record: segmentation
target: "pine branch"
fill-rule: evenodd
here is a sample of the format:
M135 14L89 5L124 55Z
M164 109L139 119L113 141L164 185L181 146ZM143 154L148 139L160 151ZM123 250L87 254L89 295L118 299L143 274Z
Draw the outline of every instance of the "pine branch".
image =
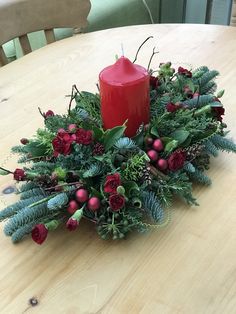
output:
M206 185L211 185L212 183L211 179L201 171L195 168L195 172L193 173L189 173L189 177L193 180L199 183Z
M183 102L183 104L189 106L191 108L198 108L203 107L214 101L214 95L210 95L212 94L208 95L200 95L199 97L195 97L191 99L188 99Z
M186 172L190 173L194 173L196 169L195 168L192 163L188 162L187 164L186 162L183 168Z
M12 242L15 243L16 243L22 240L24 236L30 233L35 225L35 222L31 222L27 224L22 226L15 231L12 235L11 238L12 236Z
M35 196L37 197L32 197L27 199L21 200L7 207L0 212L0 221L4 221L3 220L12 216L24 209L27 206L31 205L31 204L36 202L42 199L44 197L40 196Z
M200 90L202 90L206 85L208 83L216 78L219 74L219 72L215 70L210 70L212 71L209 71L203 74L201 78L200 79Z
M54 197L48 200L47 204L47 208L51 211L54 211L59 210L65 206L68 202L69 201L68 197L66 193L62 193L58 194Z
M219 149L223 151L232 152L236 153L236 145L233 141L233 140L223 137L217 134L211 137L211 139L212 143Z
M12 152L18 154L28 154L29 151L28 150L26 145L19 145L17 146L13 146L11 149Z
M141 196L144 209L150 217L151 218L156 222L163 219L164 212L158 199L155 193L151 191L146 191L142 192Z
M23 184L22 185L20 188L20 193L22 193L30 190L36 188L40 187L35 183L31 181Z
M208 140L204 142L205 149L207 153L211 154L212 156L217 157L218 155L218 151L217 147L213 144L211 140Z
M202 87L201 92L203 94L212 94L216 91L217 87L216 83L213 81L208 82L205 86Z
M29 207L26 207L19 212L10 219L9 220L4 227L4 232L7 236L11 236L17 229L27 224L40 218L42 218L46 216L51 213L47 207L47 203L45 202L44 202L37 205Z
M41 188L33 188L35 189L24 191L26 192L22 192L20 198L21 196L21 200L28 199L33 197L37 197L38 196L43 198L47 196L46 195L43 189Z

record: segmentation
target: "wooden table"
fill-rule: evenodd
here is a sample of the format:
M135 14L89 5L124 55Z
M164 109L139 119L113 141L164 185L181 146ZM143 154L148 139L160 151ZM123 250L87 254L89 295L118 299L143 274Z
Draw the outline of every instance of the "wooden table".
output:
M140 313L144 314L157 313L182 313L187 314L236 313L236 194L235 184L236 177L235 156L222 154L213 162L209 174L213 181L213 187L195 187L195 195L202 206L191 208L177 202L173 212L173 220L169 226L161 230L152 232L147 235L132 235L125 241L107 242L100 239L89 223L82 224L78 231L74 233L54 231L43 246L36 245L28 238L18 245L12 245L11 241L1 233L0 238L0 313L90 313ZM146 44L140 53L137 63L147 66L154 45L160 51L153 61L153 68L161 62L172 61L174 66L194 66L207 65L220 71L221 75L218 80L219 89L227 89L223 101L226 111L226 120L232 136L236 135L235 119L236 115L236 28L200 25L148 25L114 29L76 36L50 45L0 69L0 130L1 148L0 165L16 168L15 159L9 157L10 147L18 142L20 138L32 136L35 130L43 124L37 108L39 105L44 112L49 109L61 113L66 110L69 99L64 96L70 93L72 84L76 83L80 90L96 91L96 87L99 71L107 65L114 63L115 55L120 53L120 44L123 43L126 56L133 59L138 46L146 37L153 35L154 39ZM11 183L9 177L1 177L1 191ZM0 198L6 203L12 203L15 196L10 195ZM39 303L34 308L28 304L29 299L35 297Z

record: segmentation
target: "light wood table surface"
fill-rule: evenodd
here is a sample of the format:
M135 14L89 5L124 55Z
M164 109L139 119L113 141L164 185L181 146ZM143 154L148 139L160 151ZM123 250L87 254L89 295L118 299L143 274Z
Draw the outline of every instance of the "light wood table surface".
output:
M37 313L92 313L113 314L120 313L163 314L167 313L200 314L224 314L236 313L236 178L235 155L223 153L213 161L209 174L213 181L213 187L196 187L194 193L200 203L200 207L188 207L178 201L174 208L172 221L168 227L145 235L133 234L127 240L116 242L100 240L92 226L88 223L81 224L79 230L73 233L60 230L51 233L43 246L37 246L29 237L19 244L13 245L10 239L3 235L1 224L0 245L0 314ZM226 90L223 100L226 111L225 121L231 131L231 136L236 138L236 28L200 25L148 25L114 29L80 35L54 43L32 53L0 69L0 165L15 168L17 159L10 156L10 147L19 142L21 137L31 137L38 127L42 126L43 122L38 112L38 105L44 111L50 109L59 113L65 112L69 99L64 96L70 94L72 84L76 83L79 89L95 92L100 70L115 61L115 54L121 54L120 44L123 43L126 56L132 60L140 43L147 37L152 35L155 39L149 41L140 52L137 63L147 66L154 45L160 51L153 61L153 69L161 62L172 61L174 67L206 65L210 68L219 70L221 74L217 81L219 88ZM14 201L15 195L1 196L0 208ZM0 183L1 191L12 182L10 177L2 177ZM31 297L37 298L39 304L33 308L28 302Z

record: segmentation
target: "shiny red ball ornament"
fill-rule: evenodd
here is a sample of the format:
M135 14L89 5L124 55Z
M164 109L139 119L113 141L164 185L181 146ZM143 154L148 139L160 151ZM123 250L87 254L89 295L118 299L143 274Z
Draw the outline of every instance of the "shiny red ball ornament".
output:
M93 211L97 211L100 207L100 202L99 198L95 197L91 197L88 201L87 205L89 209Z
M156 161L158 158L158 153L154 150L149 150L147 153L147 154L151 161Z
M156 150L158 152L163 151L164 147L162 141L160 139L156 139L153 143L153 146L152 146L154 150Z
M69 203L68 208L67 206L67 210L70 214L74 214L79 207L78 203L74 200L71 200Z
M76 193L76 200L81 203L83 203L87 201L88 199L88 191L82 188L82 189L77 190Z
M157 162L157 166L160 170L164 170L163 171L167 169L168 165L167 161L164 159L159 159Z

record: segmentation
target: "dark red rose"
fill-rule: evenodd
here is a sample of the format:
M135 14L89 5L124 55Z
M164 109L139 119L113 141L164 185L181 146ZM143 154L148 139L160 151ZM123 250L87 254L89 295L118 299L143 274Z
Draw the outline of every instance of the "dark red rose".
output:
M109 204L111 208L113 211L117 211L123 207L125 203L125 199L123 195L117 194L112 194L109 198Z
M93 148L93 156L99 156L104 154L105 150L105 149L104 145L100 144L101 143L96 143Z
M55 115L53 111L51 110L49 110L45 113L44 114L45 120L47 118Z
M18 168L14 171L13 175L14 179L18 181L24 181L26 177L25 171L22 169L18 169Z
M54 151L54 156L56 157L60 154L67 155L71 153L71 145L73 140L72 139L70 135L70 134L65 131L64 132L60 131L57 135L56 138L53 139L52 143Z
M37 242L36 243L41 245L46 239L48 234L48 230L45 226L44 224L39 224L37 225L33 228L33 229L31 233L33 241Z
M174 171L176 171L182 168L184 164L185 160L186 157L184 152L179 151L175 151L177 152L172 153L168 159L168 166L169 170Z
M222 122L223 118L222 117L223 114L224 116L225 110L223 107L212 107L212 110L215 116L218 121Z
M179 105L175 105L174 103L169 103L166 105L166 109L168 112L172 112L172 113L179 109Z
M79 222L75 219L71 218L67 221L66 226L66 227L69 231L73 231L76 230L79 224Z
M192 76L192 75L191 71L188 70L182 67L179 67L178 70L178 74L180 74L186 77L191 78Z
M150 86L154 89L156 89L158 86L159 85L158 78L154 76L150 76Z
M121 185L121 181L119 173L116 173L112 175L108 175L106 178L106 180L104 186L104 191L107 193L116 193L116 191L117 187Z
M91 144L92 140L93 140L92 137L93 134L91 130L87 130L80 128L76 131L75 136L76 134L76 143L80 144L87 145Z

